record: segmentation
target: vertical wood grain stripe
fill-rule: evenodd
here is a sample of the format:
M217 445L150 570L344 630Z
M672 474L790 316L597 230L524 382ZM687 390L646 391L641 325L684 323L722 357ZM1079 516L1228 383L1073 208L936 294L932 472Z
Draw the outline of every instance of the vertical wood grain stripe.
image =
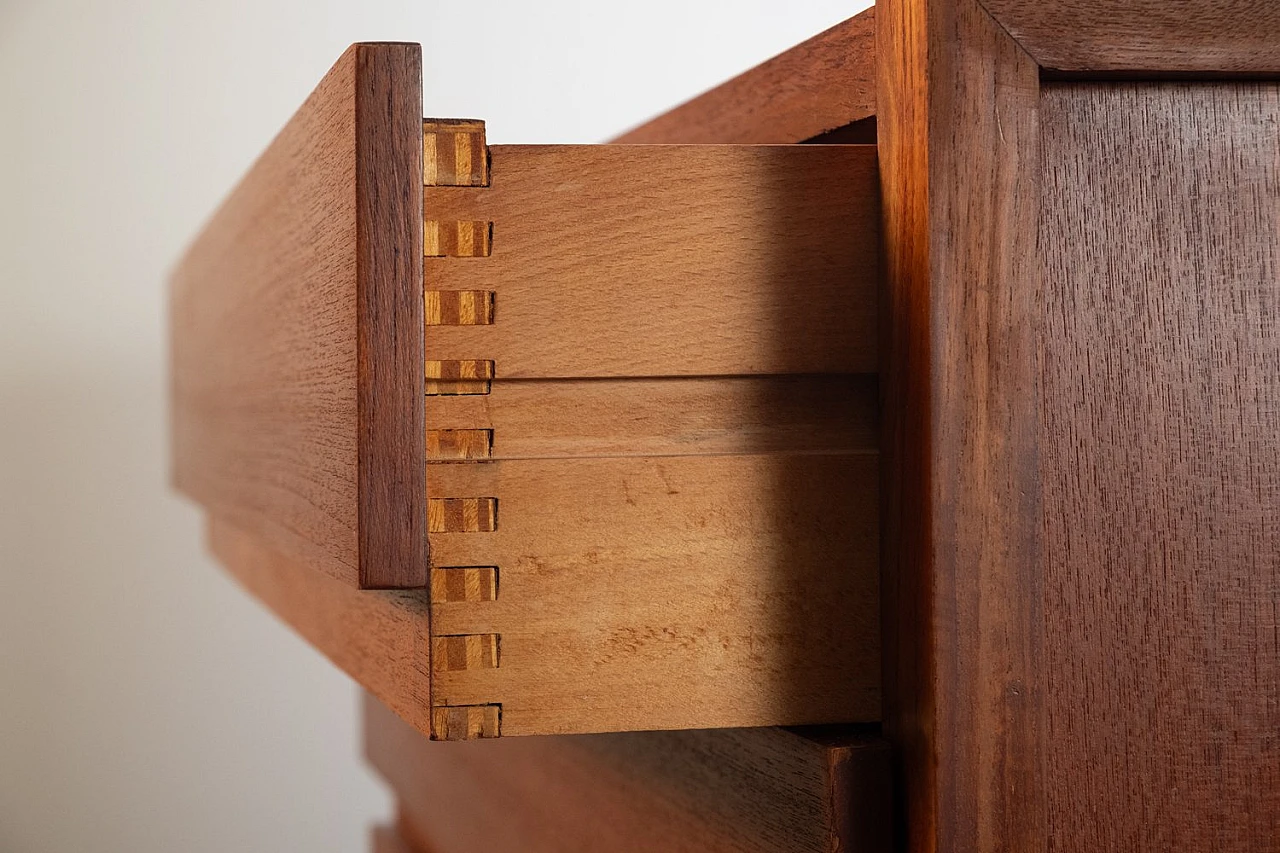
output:
M463 740L499 737L501 733L500 728L500 705L474 705L472 706L442 706L434 708L432 714L433 737L438 740Z
M493 431L489 429L457 429L455 430L428 430L426 436L427 458L429 462L434 461L486 460L491 458L492 439Z
M428 533L482 533L496 531L497 499L492 497L478 497L474 498L428 498Z
M423 143L423 162L424 176L423 181L425 186L438 186L438 169L437 146L438 134L429 131L424 124Z
M454 174L456 183L460 185L471 182L473 178L472 165L472 145L473 135L464 133L454 133L453 137L454 147Z
M489 182L487 149L484 122L476 120L428 120L423 121L423 183L427 186L487 186Z
M490 325L493 321L493 309L494 295L493 291L473 290L451 291L435 291L427 290L424 297L425 311L426 326L456 325Z
M437 672L450 672L481 669L495 669L499 667L499 640L497 634L487 633L485 634L457 635L433 637L432 653L431 657L433 670Z
M444 221L424 219L424 255L428 257L488 257L491 253L491 239L492 223L487 221Z
M438 567L431 570L430 579L430 594L432 603L461 602L484 602L497 600L497 567Z
M490 393L490 384L495 372L494 362L490 360L465 360L443 361L428 360L425 364L426 387L425 394L430 395L455 395L486 394Z

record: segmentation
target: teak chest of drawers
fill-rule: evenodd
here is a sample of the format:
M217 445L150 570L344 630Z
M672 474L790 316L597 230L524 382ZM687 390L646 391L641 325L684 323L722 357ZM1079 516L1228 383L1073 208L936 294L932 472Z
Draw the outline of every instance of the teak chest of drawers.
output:
M406 45L357 45L347 52L218 213L174 276L176 477L216 517L214 547L234 569L259 559L293 575L274 606L405 717L440 738L596 731L872 721L879 718L876 306L879 190L874 146L487 146L482 122L419 120L419 49ZM366 602L405 644L395 665L352 651L329 613L299 612L292 599L308 586ZM422 588L418 593L357 592L382 587ZM262 569L244 578L263 598Z
M399 823L378 833L379 850L804 851L1280 851L1280 334L1280 6L1249 0L887 1L604 146L488 146L477 120L423 120L417 47L358 44L344 55L199 236L173 275L174 479L208 510L211 546L235 577L369 690L368 753L400 797Z

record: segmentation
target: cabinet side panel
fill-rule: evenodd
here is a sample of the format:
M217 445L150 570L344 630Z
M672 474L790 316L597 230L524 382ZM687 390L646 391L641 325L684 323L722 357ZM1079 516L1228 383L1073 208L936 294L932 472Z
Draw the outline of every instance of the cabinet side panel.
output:
M617 137L614 142L640 144L745 144L796 143L875 115L875 11L874 6L734 78Z
M1051 85L1043 99L1045 187L1040 233L1044 253L1045 321L1042 399L1046 582L1045 641L1050 850L1280 850L1280 651L1277 647L1280 574L1280 89L1267 83Z

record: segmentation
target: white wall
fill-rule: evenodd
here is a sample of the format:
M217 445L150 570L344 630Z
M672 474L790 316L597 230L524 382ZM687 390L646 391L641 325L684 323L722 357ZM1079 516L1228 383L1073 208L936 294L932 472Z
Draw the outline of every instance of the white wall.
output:
M352 684L236 588L202 553L199 514L166 490L163 301L164 273L212 209L349 42L376 39L421 41L426 59L426 114L485 117L494 142L585 142L613 134L861 10L866 0L713 2L693 0L495 0L491 2L238 0L220 2L0 0L0 852L362 851L367 824L390 813L389 797L360 761L356 693Z

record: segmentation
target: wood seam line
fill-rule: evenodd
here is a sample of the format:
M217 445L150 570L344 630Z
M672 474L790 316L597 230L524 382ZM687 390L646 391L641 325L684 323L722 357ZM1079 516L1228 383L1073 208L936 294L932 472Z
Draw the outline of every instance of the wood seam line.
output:
M470 395L484 395L490 393L492 380L495 374L495 366L493 360L453 360L447 361L427 360L425 364L425 393L429 396Z
M428 498L428 532L440 534L447 533L485 533L494 532L497 528L498 499L494 497L451 497L447 498Z
M437 740L466 740L499 737L501 733L501 714L502 706L498 704L484 704L486 705L436 706L432 708L432 726L433 738Z

